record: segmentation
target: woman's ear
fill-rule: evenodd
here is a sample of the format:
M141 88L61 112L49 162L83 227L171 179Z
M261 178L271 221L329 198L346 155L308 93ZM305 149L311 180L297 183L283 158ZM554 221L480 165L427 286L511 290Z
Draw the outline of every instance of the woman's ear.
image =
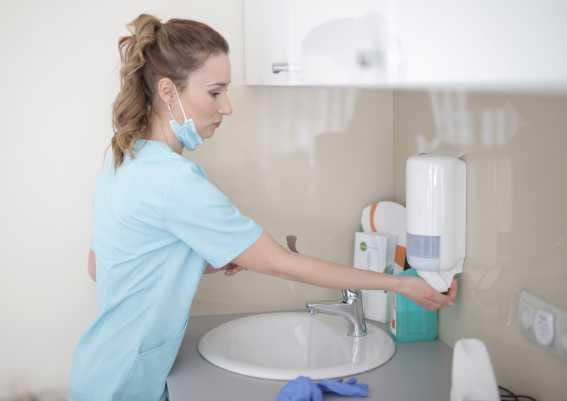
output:
M161 78L157 83L157 92L159 97L162 101L168 105L173 104L175 97L175 90L173 81L169 78Z

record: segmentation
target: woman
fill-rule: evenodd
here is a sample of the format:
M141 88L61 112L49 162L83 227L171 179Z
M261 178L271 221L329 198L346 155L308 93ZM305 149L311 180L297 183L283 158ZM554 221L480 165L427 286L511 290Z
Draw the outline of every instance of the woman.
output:
M367 272L287 251L277 243L251 219L245 216L210 182L197 164L181 156L183 147L191 150L213 135L225 116L232 112L227 90L230 80L229 48L224 38L205 24L188 20L173 19L164 24L152 16L142 14L130 24L132 35L120 39L119 48L122 60L121 87L113 108L114 136L102 170L98 177L94 201L93 233L88 269L97 282L97 297L99 312L94 322L80 340L75 351L71 376L70 398L74 401L146 400L150 401L167 400L166 378L172 366L187 326L189 309L202 272L224 270L231 275L243 268L292 280L333 288L384 289L401 293L429 309L436 309L453 302L456 294L456 284L448 296L437 293L420 278L395 277Z

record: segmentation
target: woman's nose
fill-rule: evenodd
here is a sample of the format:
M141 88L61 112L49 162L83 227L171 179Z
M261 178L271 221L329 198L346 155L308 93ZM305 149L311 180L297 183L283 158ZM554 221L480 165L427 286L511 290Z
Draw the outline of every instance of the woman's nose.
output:
M224 115L228 115L232 114L232 106L228 94L225 94L225 96L223 96L223 98L219 111L220 114Z

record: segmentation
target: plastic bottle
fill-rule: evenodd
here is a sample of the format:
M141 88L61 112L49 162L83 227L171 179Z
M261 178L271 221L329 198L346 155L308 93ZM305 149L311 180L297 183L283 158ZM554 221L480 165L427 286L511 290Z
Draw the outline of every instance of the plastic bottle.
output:
M424 308L402 295L395 293L390 293L391 297L390 330L396 342L407 342L432 341L437 339L438 331L438 315L437 311L430 311ZM396 275L411 276L418 276L416 270L412 268L399 273Z

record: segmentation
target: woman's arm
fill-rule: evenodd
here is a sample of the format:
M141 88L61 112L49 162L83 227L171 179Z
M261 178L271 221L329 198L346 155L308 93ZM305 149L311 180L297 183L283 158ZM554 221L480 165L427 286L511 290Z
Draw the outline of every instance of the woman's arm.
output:
M230 263L224 267L220 269L216 269L211 266L207 264L205 269L204 274L208 274L216 272L223 270L225 271L225 275L231 276L242 270L246 269ZM89 250L88 261L88 272L92 279L92 280L96 282L96 257L95 253L91 250Z
M92 279L92 280L96 282L96 257L95 253L91 250L89 250L88 263L88 272Z
M246 267L247 269L288 279L329 288L377 289L397 292L411 299L428 309L436 309L453 303L456 295L456 282L452 285L449 295L440 294L419 277L399 277L360 270L315 258L296 254L286 250L272 239L270 235L264 232L256 242L233 261L237 265Z

